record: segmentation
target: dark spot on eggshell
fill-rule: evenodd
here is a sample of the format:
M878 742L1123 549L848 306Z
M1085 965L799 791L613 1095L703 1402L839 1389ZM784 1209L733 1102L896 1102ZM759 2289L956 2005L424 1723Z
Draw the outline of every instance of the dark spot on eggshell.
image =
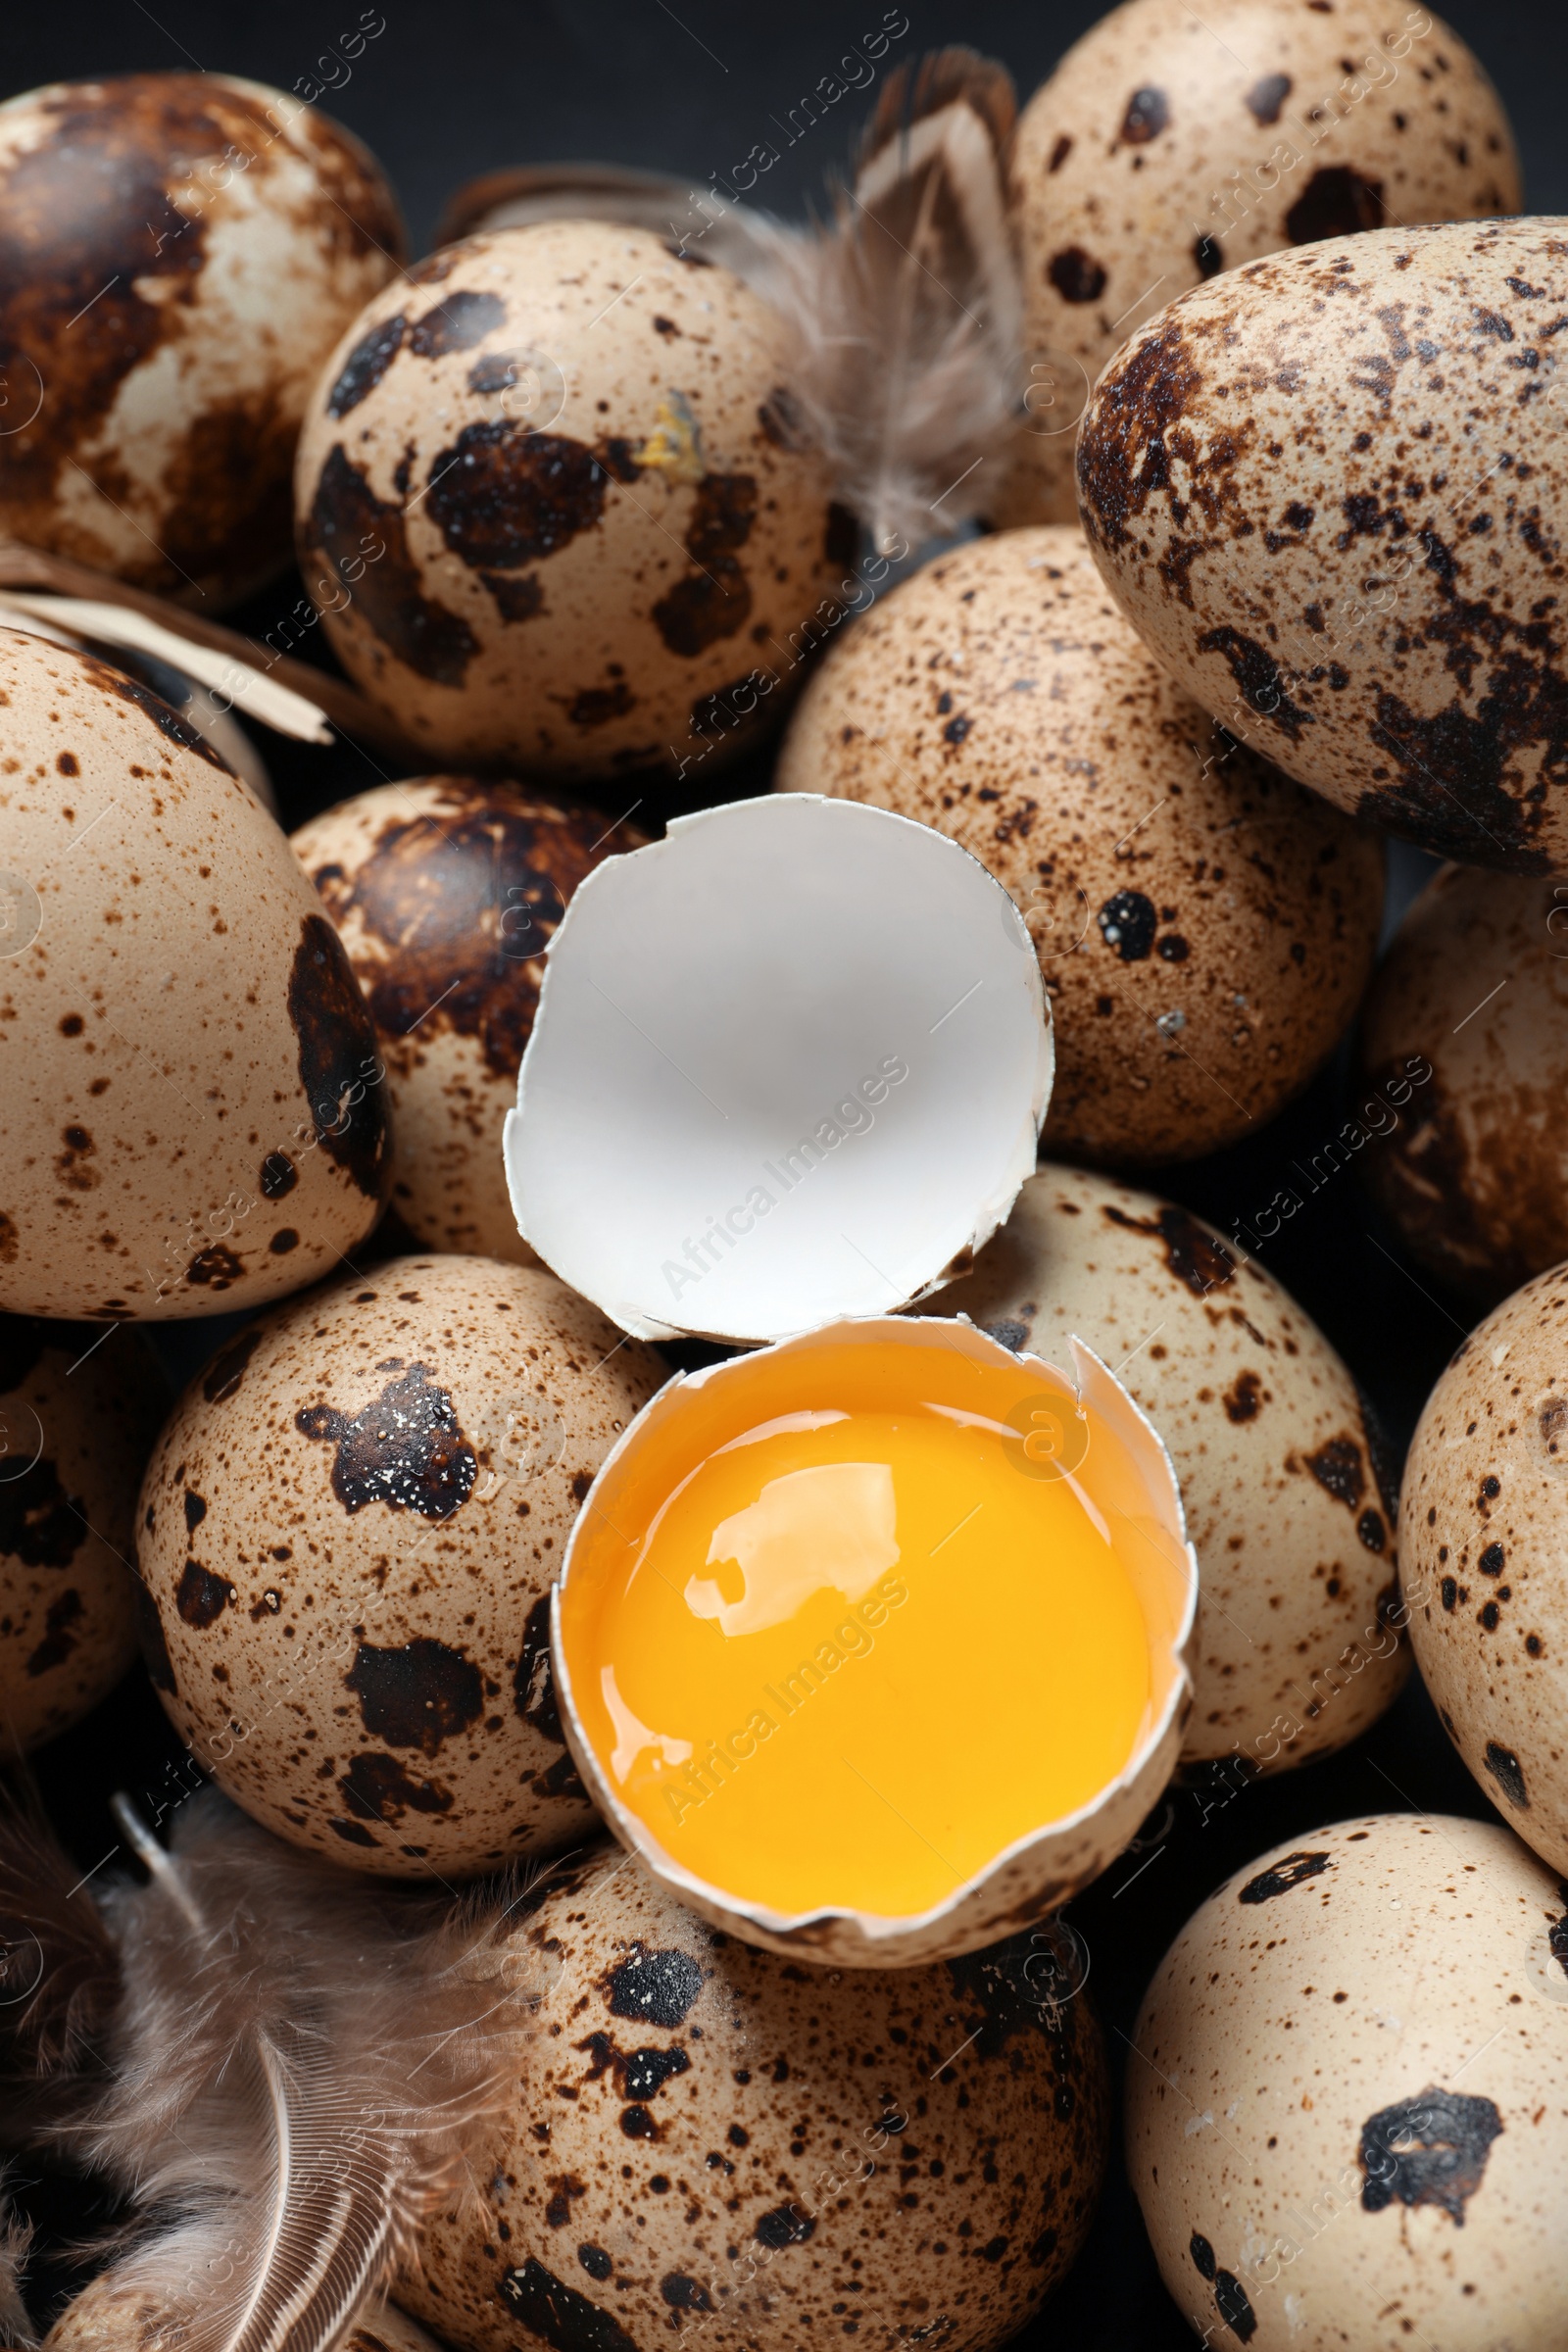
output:
M1237 2277L1227 2270L1221 2269L1217 2273L1214 2282L1216 2308L1221 2319L1243 2343L1249 2342L1256 2330L1257 2321L1245 2287Z
M672 2311L691 2310L710 2312L714 2307L707 2288L694 2278L683 2273L674 2272L663 2275L660 2282L660 2292Z
M1247 1882L1238 1891L1238 1900L1244 1904L1256 1905L1283 1895L1306 1881L1327 1871L1333 1864L1332 1854L1322 1851L1298 1850L1282 1857L1279 1861Z
M1351 165L1336 165L1317 169L1286 214L1286 231L1292 245L1303 245L1353 234L1391 224L1381 181L1363 175Z
M504 2271L497 2288L498 2295L528 2332L553 2348L551 2352L639 2352L636 2344L611 2314L550 2273L536 2258L529 2256L521 2267Z
M180 712L151 688L85 653L74 656L100 687L140 710L167 739L195 754L227 776L234 772L216 748ZM65 655L70 648L51 649Z
M71 1629L78 1624L84 1614L82 1599L74 1588L69 1588L51 1599L46 1610L44 1636L28 1656L24 1670L29 1678L38 1678L65 1662L76 1647L76 1636Z
M409 551L403 507L378 501L364 474L352 465L341 444L335 444L324 460L302 539L301 564L309 578L313 553L328 565L361 620L403 664L428 680L451 687L460 687L479 644L466 620L424 593L419 571Z
M317 1143L368 1198L380 1200L390 1183L390 1135L372 1020L339 936L323 915L304 916L290 974L287 1003L297 1041L299 1074L314 1124Z
M1191 2236L1189 2250L1193 2261L1202 2278L1210 2283L1215 2279L1217 2269L1216 2258L1210 2241L1200 2233L1195 2232Z
M441 1814L452 1809L453 1793L437 1783L414 1780L397 1759L387 1754L363 1751L354 1757L347 1772L336 1783L351 1814L388 1824L401 1820L408 1809L426 1814Z
M785 2204L761 2214L755 2226L754 2234L760 2243L775 2251L808 2242L815 2232L816 2221L797 2204Z
M1064 302L1077 305L1096 302L1103 292L1107 279L1106 270L1079 246L1071 245L1058 251L1053 256L1048 269L1049 280Z
M1019 1353L1026 1348L1030 1335L1030 1327L1018 1321L1005 1319L986 1324L979 1327L984 1333L1013 1353Z
M1109 1221L1122 1229L1158 1238L1164 1249L1168 1268L1196 1297L1202 1298L1230 1281L1235 1271L1235 1259L1223 1244L1184 1209L1172 1204L1163 1205L1152 1219L1136 1218L1107 1202L1102 1210Z
M327 1826L343 1840L363 1847L375 1848L377 1840L363 1823L329 1817Z
M591 2242L583 2242L576 2250L579 2263L589 2276L600 2282L607 2280L613 2272L613 2260L606 2250Z
M346 416L379 383L401 347L408 322L401 313L373 328L354 347L328 392L326 413L336 420Z
M1114 894L1101 908L1097 918L1106 943L1125 963L1148 959L1152 948L1159 917L1153 903L1141 892L1123 889Z
M1168 124L1170 118L1169 104L1165 93L1157 87L1147 86L1138 88L1129 100L1118 136L1127 145L1145 145L1155 139Z
M174 1596L181 1620L195 1629L206 1630L214 1624L234 1597L233 1588L225 1578L214 1573L193 1559L186 1559Z
M1360 1446L1349 1436L1338 1436L1328 1441L1304 1458L1306 1466L1318 1483L1332 1495L1354 1513L1359 1510L1366 1489L1366 1472Z
M9 1556L29 1567L65 1568L72 1562L89 1532L79 1496L69 1494L62 1485L56 1463L42 1455L20 1474L0 1483L0 1556Z
M1235 1424L1245 1423L1256 1418L1262 1399L1262 1377L1254 1371L1245 1370L1239 1374L1234 1384L1222 1399L1227 1416Z
M1304 727L1314 722L1312 713L1292 700L1284 685L1284 674L1271 654L1255 639L1228 623L1200 633L1197 643L1200 652L1217 652L1226 660L1243 700L1257 713L1270 719L1292 743L1298 741Z
M673 2030L683 2025L706 1981L704 1970L690 1954L675 1948L650 1949L637 1941L628 1955L612 1970L604 1984L612 2015Z
M536 574L526 573L514 577L499 572L483 571L479 575L482 583L490 594L504 623L520 623L537 616L545 608L544 586Z
M506 304L492 291L460 288L427 312L410 327L408 340L410 353L426 361L473 348L506 320Z
M752 612L752 591L737 557L749 540L756 519L758 496L755 476L740 472L705 474L697 485L695 502L683 541L697 570L676 582L652 608L652 616L667 649L689 660L739 629Z
M209 1245L194 1256L185 1269L184 1280L193 1285L210 1288L217 1292L224 1291L244 1276L243 1260L223 1244Z
M636 698L623 678L607 687L582 689L573 697L567 707L567 714L572 723L586 732L628 714L636 706Z
M391 1747L416 1747L427 1756L435 1756L445 1740L466 1730L484 1711L483 1678L477 1665L460 1651L432 1639L420 1637L397 1647L378 1647L362 1642L343 1684L357 1694L367 1734Z
M1225 267L1223 251L1219 241L1209 233L1202 233L1196 239L1193 248L1193 259L1200 279L1206 280L1222 272Z
M552 1743L565 1745L553 1682L550 1641L550 1597L547 1592L534 1601L524 1622L522 1648L514 1674L514 1704L517 1714Z
M1293 86L1291 75L1277 73L1260 77L1246 94L1245 104L1260 125L1272 125L1278 122L1283 105Z
M187 1534L192 1534L206 1516L209 1507L206 1498L193 1490L187 1489L182 1499Z
M678 2047L667 2048L650 2047L616 2057L617 2086L621 2097L645 2101L657 2095L665 2082L690 2071L691 2061L686 2049Z
M306 1438L336 1445L331 1480L336 1496L350 1514L377 1502L395 1511L412 1510L430 1520L446 1520L466 1501L477 1474L476 1456L463 1433L450 1396L431 1379L427 1365L416 1361L351 1417L328 1405L312 1405L295 1413L295 1426Z
M1519 1758L1513 1751L1495 1740L1489 1740L1484 1751L1485 1767L1512 1805L1518 1810L1529 1810L1531 1803Z
M253 1326L239 1334L225 1345L212 1360L203 1379L203 1396L209 1403L224 1401L233 1396L241 1386L245 1371L263 1336L261 1328Z
M531 429L514 418L481 419L462 429L453 444L437 453L429 467L427 509L449 548L470 568L514 569L552 556L601 520L612 473L596 451L569 437Z
M295 1187L298 1181L298 1170L289 1155L282 1151L269 1152L261 1165L260 1188L264 1199L273 1202L287 1196Z
M1445 2210L1458 2227L1464 2226L1466 2202L1480 2189L1492 2144L1504 2129L1497 2106L1489 2098L1430 2086L1413 2097L1394 2103L1371 2116L1361 2129L1358 2159L1365 2175L1360 2199L1364 2212L1378 2213L1396 2200L1404 2206L1435 2205Z
M1366 1549L1380 1553L1384 1548L1386 1541L1386 1531L1383 1519L1376 1510L1368 1509L1359 1516L1356 1530L1358 1539Z

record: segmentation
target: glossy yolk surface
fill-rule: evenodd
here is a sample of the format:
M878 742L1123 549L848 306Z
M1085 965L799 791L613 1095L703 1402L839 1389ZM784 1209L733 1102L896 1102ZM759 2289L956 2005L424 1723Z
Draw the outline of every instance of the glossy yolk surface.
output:
M1126 1765L1150 1713L1150 1634L1105 1521L1078 1477L1028 1475L1017 1432L980 1379L928 1380L966 1403L926 1396L874 1409L902 1381L876 1379L876 1348L843 1351L861 1360L817 1387L836 1401L770 1413L754 1381L739 1429L703 1429L695 1457L666 1464L667 1485L638 1525L616 1508L617 1536L598 1548L565 1635L572 1689L583 1726L621 1798L675 1860L719 1888L786 1913L833 1905L897 1916L936 1906L1014 1840L1091 1801Z

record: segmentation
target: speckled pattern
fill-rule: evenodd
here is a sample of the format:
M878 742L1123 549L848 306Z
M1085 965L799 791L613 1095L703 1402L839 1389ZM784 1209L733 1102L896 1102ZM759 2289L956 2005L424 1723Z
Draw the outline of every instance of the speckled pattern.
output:
M0 1308L106 1320L224 1313L280 1296L329 1272L374 1224L390 1171L386 1108L372 1025L338 939L277 826L203 739L155 695L100 662L31 636L0 630Z
M1080 510L1102 570L1121 608L1175 677L1225 724L1329 799L1445 856L1526 875L1568 870L1568 736L1559 605L1568 498L1555 337L1568 309L1568 222L1541 220L1377 231L1258 262L1179 298L1117 353L1086 412L1077 449Z
M1416 1054L1435 1072L1367 1168L1375 1191L1415 1256L1457 1288L1487 1303L1568 1255L1568 1135L1562 1112L1568 1094L1568 906L1551 883L1505 877L1473 868L1452 867L1433 880L1407 914L1369 993L1360 1029L1363 1069L1370 1086Z
M48 2336L51 2352L165 2352L172 2334L167 2299L145 2287L114 2288L114 2272L102 2272L78 2294L54 2323ZM371 2298L353 2320L338 2340L338 2352L446 2352L428 2332L398 2308Z
M1407 1458L1401 1516L1403 1571L1416 1659L1449 1736L1481 1788L1523 1838L1558 1871L1568 1877L1568 1587L1562 1570L1568 1536L1568 1267L1558 1266L1518 1290L1463 1342L1427 1402Z
M1422 2343L1456 2352L1560 2352L1568 2191L1568 1958L1562 1890L1503 1829L1454 1817L1397 1814L1341 1822L1249 1863L1193 1916L1156 1971L1136 2028L1127 2084L1128 2167L1167 2287L1206 2342L1266 2352L1403 2352Z
M645 838L636 825L591 808L560 805L507 784L441 775L376 788L313 818L291 841L342 937L375 1021L394 1116L393 1203L409 1231L426 1248L473 1252L527 1265L541 1262L519 1236L507 1190L501 1138L543 982L543 953L574 888L602 858L641 846Z
M166 593L212 598L236 595L288 561L292 451L313 379L342 328L402 259L403 232L394 198L374 161L356 138L297 99L256 83L207 73L139 74L49 86L0 106L0 316L4 316L8 399L0 523L24 540Z
M1273 251L1402 222L1462 220L1521 210L1518 156L1501 103L1477 61L1440 18L1396 0L1128 0L1078 40L1021 116L1014 162L1024 271L1031 412L995 512L1004 524L1073 518L1073 424L1091 385L1118 344L1183 290Z
M1055 1022L1057 1066L1044 1144L1059 1155L1125 1165L1188 1157L1217 1149L1266 1120L1308 1080L1348 1023L1372 963L1384 882L1381 847L1224 737L1170 682L1116 612L1076 530L1056 527L996 534L930 564L844 635L808 690L783 747L778 786L862 800L936 826L980 858L1019 905L1035 940Z
M487 232L442 251L368 306L336 350L317 388L299 449L295 493L302 568L337 651L358 680L438 762L506 764L563 777L697 763L721 750L785 692L809 641L800 631L856 561L855 526L830 501L822 463L798 447L781 382L783 329L761 301L722 269L675 259L653 234L602 222L560 222Z
M0 1317L0 1720L6 1752L26 1751L81 1719L132 1664L136 1651L134 1581L127 1568L137 1486L155 1428L157 1375L130 1334L116 1335L83 1361L74 1336L24 1318Z
M139 1504L135 1556L153 1607L145 1645L151 1672L177 1730L229 1795L271 1831L346 1865L400 1876L474 1873L582 1834L592 1816L564 1744L550 1680L548 1595L572 1519L612 1441L662 1381L662 1365L550 1275L469 1256L401 1257L297 1301L229 1342L185 1393L150 1462Z
M1166 1443L1176 1469L1201 1577L1194 1699L1182 1748L1185 1760L1239 1755L1250 1770L1285 1770L1334 1750L1358 1735L1393 1701L1409 1658L1389 1616L1396 1599L1395 1498L1382 1491L1361 1403L1350 1374L1320 1333L1272 1277L1186 1210L1098 1175L1050 1166L1026 1183L1004 1228L980 1254L973 1274L941 1295L940 1305L970 1318L1016 1349L1066 1364L1071 1334L1112 1364Z
M423 2281L396 2293L462 2352L509 2352L542 2338L555 2352L648 2352L677 2337L708 2352L795 2352L849 2336L879 2348L933 2342L964 2352L1001 2345L1070 2265L1087 2230L1105 2159L1106 2104L1101 2036L1085 1995L1051 2002L1061 1976L1048 1935L936 1967L841 1973L784 1961L712 1932L656 1888L633 1860L615 1855L565 1873L514 1915L514 1941L555 1963L514 2116L473 2156L478 2202L426 2227Z

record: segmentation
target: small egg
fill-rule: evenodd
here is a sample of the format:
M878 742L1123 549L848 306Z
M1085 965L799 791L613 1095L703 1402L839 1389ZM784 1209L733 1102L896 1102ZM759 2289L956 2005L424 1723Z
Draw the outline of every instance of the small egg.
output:
M1418 1666L1455 1747L1485 1792L1523 1838L1560 1873L1568 1876L1568 1760L1563 1741L1563 1670L1568 1657L1568 1591L1561 1568L1568 1538L1568 1267L1556 1266L1516 1291L1462 1343L1429 1397L1408 1453L1401 1503L1401 1581Z
M0 1147L0 1307L105 1321L216 1314L259 1303L324 1276L368 1234L382 1207L389 1171L387 1113L373 1028L342 945L278 828L202 736L149 689L89 656L0 629L0 679L10 772L0 777L0 1029L9 1062Z
M1209 0L1196 13L1184 0L1130 0L1099 21L1070 50L1020 117L1013 167L1024 277L1028 415L994 513L1000 523L1073 519L1073 430L1090 388L1119 341L1185 289L1270 252L1405 221L1460 220L1519 212L1522 200L1517 153L1503 106L1479 63L1443 21L1400 0L1343 0L1337 9L1265 0Z
M135 1583L127 1568L138 1481L154 1432L150 1402L157 1379L131 1335L105 1335L99 1344L28 1319L0 1317L0 1721L7 1749L24 1753L79 1721L114 1686L136 1658Z
M1055 1022L1057 1061L1044 1147L1062 1156L1129 1166L1216 1151L1270 1117L1309 1080L1349 1020L1372 963L1383 892L1383 853L1373 837L1333 818L1263 760L1237 747L1174 687L1114 609L1078 531L1050 527L988 536L925 566L855 625L830 652L804 697L782 750L777 786L866 801L937 827L978 858L1017 902L1035 941Z
M341 330L401 262L405 239L394 197L374 160L357 138L299 99L251 81L204 72L131 74L47 86L0 106L0 299L5 318L7 399L0 521L20 539L154 590L196 599L237 597L287 564L293 450L313 380Z
M1416 1078L1402 1116L1363 1163L1369 1184L1416 1258L1462 1292L1487 1303L1568 1255L1568 1137L1560 1111L1568 1093L1568 909L1560 886L1452 866L1434 878L1409 910L1373 983L1363 1011L1360 1054L1367 1082L1376 1089L1400 1072Z
M1406 2352L1410 2344L1441 2344L1446 2352L1556 2352L1562 2341L1562 2249L1568 2237L1568 1920L1554 1880L1506 1830L1461 1818L1394 1813L1318 1829L1248 1864L1194 1914L1160 1964L1141 2010L1127 2063L1127 2166L1166 2286L1205 2341L1314 2352Z
M1229 730L1334 804L1446 858L1526 875L1568 872L1568 799L1559 782L1564 647L1557 553L1568 527L1554 337L1568 303L1568 253L1555 220L1520 220L1377 230L1265 258L1182 295L1120 347L1096 386L1077 437L1080 515L1112 597L1172 678Z
M916 2341L988 2352L1023 2326L1075 2258L1090 2225L1106 2155L1106 2091L1100 2030L1051 1929L956 1962L882 1971L803 1968L710 1931L626 1857L612 1852L568 1865L536 1885L510 1912L510 1944L530 1967L542 1956L553 1968L514 2100L475 2148L468 2171L477 2192L430 2218L418 2240L419 2270L395 2283L397 2299L465 2352L514 2352L519 2339L622 2352L697 2331L710 2352L778 2352L854 2333L882 2352Z
M831 503L823 462L797 446L783 382L784 328L766 305L725 270L674 257L654 234L606 222L562 221L482 233L437 253L369 304L339 345L318 382L301 440L295 487L301 565L334 647L363 688L437 761L498 763L562 777L646 767L692 768L756 724L824 632L818 602L843 587L858 549L853 518Z
M1237 1756L1249 1772L1282 1771L1334 1751L1366 1729L1398 1694L1409 1660L1397 1633L1394 1495L1355 1381L1329 1344L1273 1277L1184 1208L1094 1174L1050 1165L1025 1184L1005 1226L941 1299L1015 1350L1065 1363L1072 1334L1114 1366L1170 1449L1200 1569L1195 1695L1181 1749L1185 1761Z
M549 1596L578 1506L611 1444L663 1378L662 1363L547 1273L458 1256L401 1257L305 1298L238 1333L191 1384L158 1443L142 1489L135 1556L156 1616L144 1643L152 1677L180 1735L232 1799L278 1836L351 1866L402 1877L475 1872L579 1835L593 1817L564 1747L549 1672Z
M407 1230L424 1247L535 1264L540 1261L519 1236L507 1189L501 1141L542 984L544 952L573 889L602 858L643 843L639 829L598 809L558 805L508 784L442 775L375 788L310 820L291 840L340 934L375 1023L394 1117L392 1202Z

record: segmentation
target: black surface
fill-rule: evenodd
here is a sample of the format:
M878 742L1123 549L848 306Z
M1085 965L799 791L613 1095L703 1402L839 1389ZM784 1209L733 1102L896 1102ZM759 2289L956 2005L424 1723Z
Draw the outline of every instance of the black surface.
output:
M3 63L7 90L97 73L203 66L291 88L307 74L342 76L326 105L374 148L400 190L417 254L451 189L483 169L553 158L599 157L722 177L884 13L880 0L810 0L785 9L705 0L383 0L384 28L351 64L318 65L361 20L360 0L270 0L266 8L113 0L110 5L6 12ZM1227 1792L1205 1779L1172 1792L1139 1844L1071 1909L1119 2081L1143 1988L1173 1934L1210 1889L1251 1854L1332 1819L1409 1807L1492 1817L1487 1802L1454 1756L1417 1681L1391 1713L1346 1755ZM1352 1109L1348 1050L1273 1124L1220 1155L1145 1180L1235 1232L1287 1187L1303 1204L1259 1253L1341 1348L1401 1453L1428 1389L1473 1317L1407 1265L1348 1167L1314 1191L1301 1172ZM35 1762L57 1825L87 1872L115 1849L107 1794L124 1786L156 1822L193 1777L147 1683L139 1676ZM1116 2149L1101 2213L1078 2267L1020 2343L1110 2352L1190 2344L1188 2324L1162 2290ZM1532 208L1568 211L1568 146L1560 132L1567 24L1558 0L1465 0L1445 13L1492 71L1519 131ZM962 39L1003 57L1026 97L1070 41L1102 13L1092 0L978 0L933 7L909 0L909 28L892 55ZM386 775L386 762L344 743L317 751L266 738L287 826ZM63 2293L72 2276L54 2257L62 2240L99 2226L105 2213L82 2188L28 2164L18 2184L46 2236L45 2292ZM764 186L775 209L795 212L844 152L864 99L849 98L783 157ZM158 1348L172 1379L187 1378L238 1318L162 1328ZM301 593L291 578L232 617L257 637L275 627ZM766 788L766 751L712 781L711 800ZM1428 861L1399 849L1393 856L1391 919L1418 885ZM320 659L314 634L295 651Z

